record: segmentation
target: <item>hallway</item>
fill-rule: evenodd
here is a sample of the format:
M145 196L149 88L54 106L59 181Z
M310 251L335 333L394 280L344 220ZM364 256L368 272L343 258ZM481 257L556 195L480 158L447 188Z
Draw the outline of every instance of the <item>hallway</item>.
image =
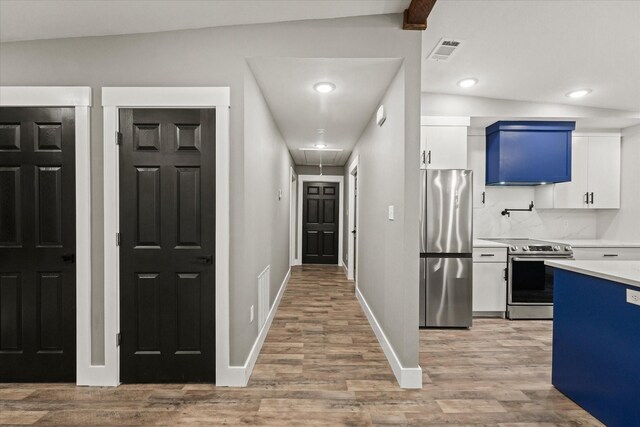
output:
M421 331L421 364L425 373L423 390L403 390L398 387L390 367L354 295L354 284L346 280L341 266L303 266L295 268L247 388L218 388L207 384L123 385L117 388L98 388L76 387L71 384L0 384L0 424L79 425L274 425L432 425L436 424L526 425L532 424L597 426L601 425L575 404L553 389L550 383L550 356L551 322L513 322L497 319L476 321L472 330L439 330Z

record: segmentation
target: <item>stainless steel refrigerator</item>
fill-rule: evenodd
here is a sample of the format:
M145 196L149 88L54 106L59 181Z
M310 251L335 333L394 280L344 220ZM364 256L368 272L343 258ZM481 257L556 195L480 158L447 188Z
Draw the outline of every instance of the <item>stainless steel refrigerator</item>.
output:
M473 211L472 192L472 170L421 170L420 269L420 327L470 327L472 323L472 218Z

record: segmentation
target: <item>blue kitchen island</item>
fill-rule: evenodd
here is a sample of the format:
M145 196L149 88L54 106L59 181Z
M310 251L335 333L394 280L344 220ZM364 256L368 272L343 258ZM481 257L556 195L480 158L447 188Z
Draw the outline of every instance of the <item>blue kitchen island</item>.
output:
M640 426L640 305L631 304L627 299L639 298L634 296L633 291L640 291L640 261L554 261L550 260L545 263L554 268L554 306L552 383L560 391L608 426Z

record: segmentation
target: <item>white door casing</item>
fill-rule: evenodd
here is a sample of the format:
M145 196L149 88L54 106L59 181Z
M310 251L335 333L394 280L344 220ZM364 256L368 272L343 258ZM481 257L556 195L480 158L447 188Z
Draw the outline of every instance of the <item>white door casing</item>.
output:
M357 244L359 239L356 238L352 232L358 223L358 216L360 211L356 205L355 190L356 178L355 174L357 173L359 164L359 156L357 156L348 167L348 191L349 197L348 204L348 225L347 232L348 237L347 276L348 280L355 280L357 288L357 267L358 257L356 256L357 252ZM356 259L356 264L352 263L354 258ZM356 273L354 276L354 265ZM353 214L355 211L356 215Z
M116 138L119 124L118 115L119 108L216 108L216 175L215 268L215 358L216 386L239 385L240 381L229 363L229 172L229 125L230 87L102 87L102 99L104 122L103 153L104 157L104 242L105 358L104 373L91 385L115 386L119 385L119 348L116 344L116 335L119 331L119 250L116 244L116 234L119 230L118 149Z
M297 205L297 175L293 167L290 167L290 220L289 239L290 243L289 248L289 258L290 256L289 266L297 265L296 239Z

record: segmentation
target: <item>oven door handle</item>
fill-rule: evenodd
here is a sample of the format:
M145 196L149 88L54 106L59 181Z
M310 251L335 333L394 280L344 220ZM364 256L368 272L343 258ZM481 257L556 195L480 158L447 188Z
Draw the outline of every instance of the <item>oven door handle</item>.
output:
M514 257L510 260L513 262L514 261L533 262L537 262L551 260L572 260L576 259L572 256L564 257L566 256L559 256L555 257L539 257L541 258L535 257L536 258L530 257Z

